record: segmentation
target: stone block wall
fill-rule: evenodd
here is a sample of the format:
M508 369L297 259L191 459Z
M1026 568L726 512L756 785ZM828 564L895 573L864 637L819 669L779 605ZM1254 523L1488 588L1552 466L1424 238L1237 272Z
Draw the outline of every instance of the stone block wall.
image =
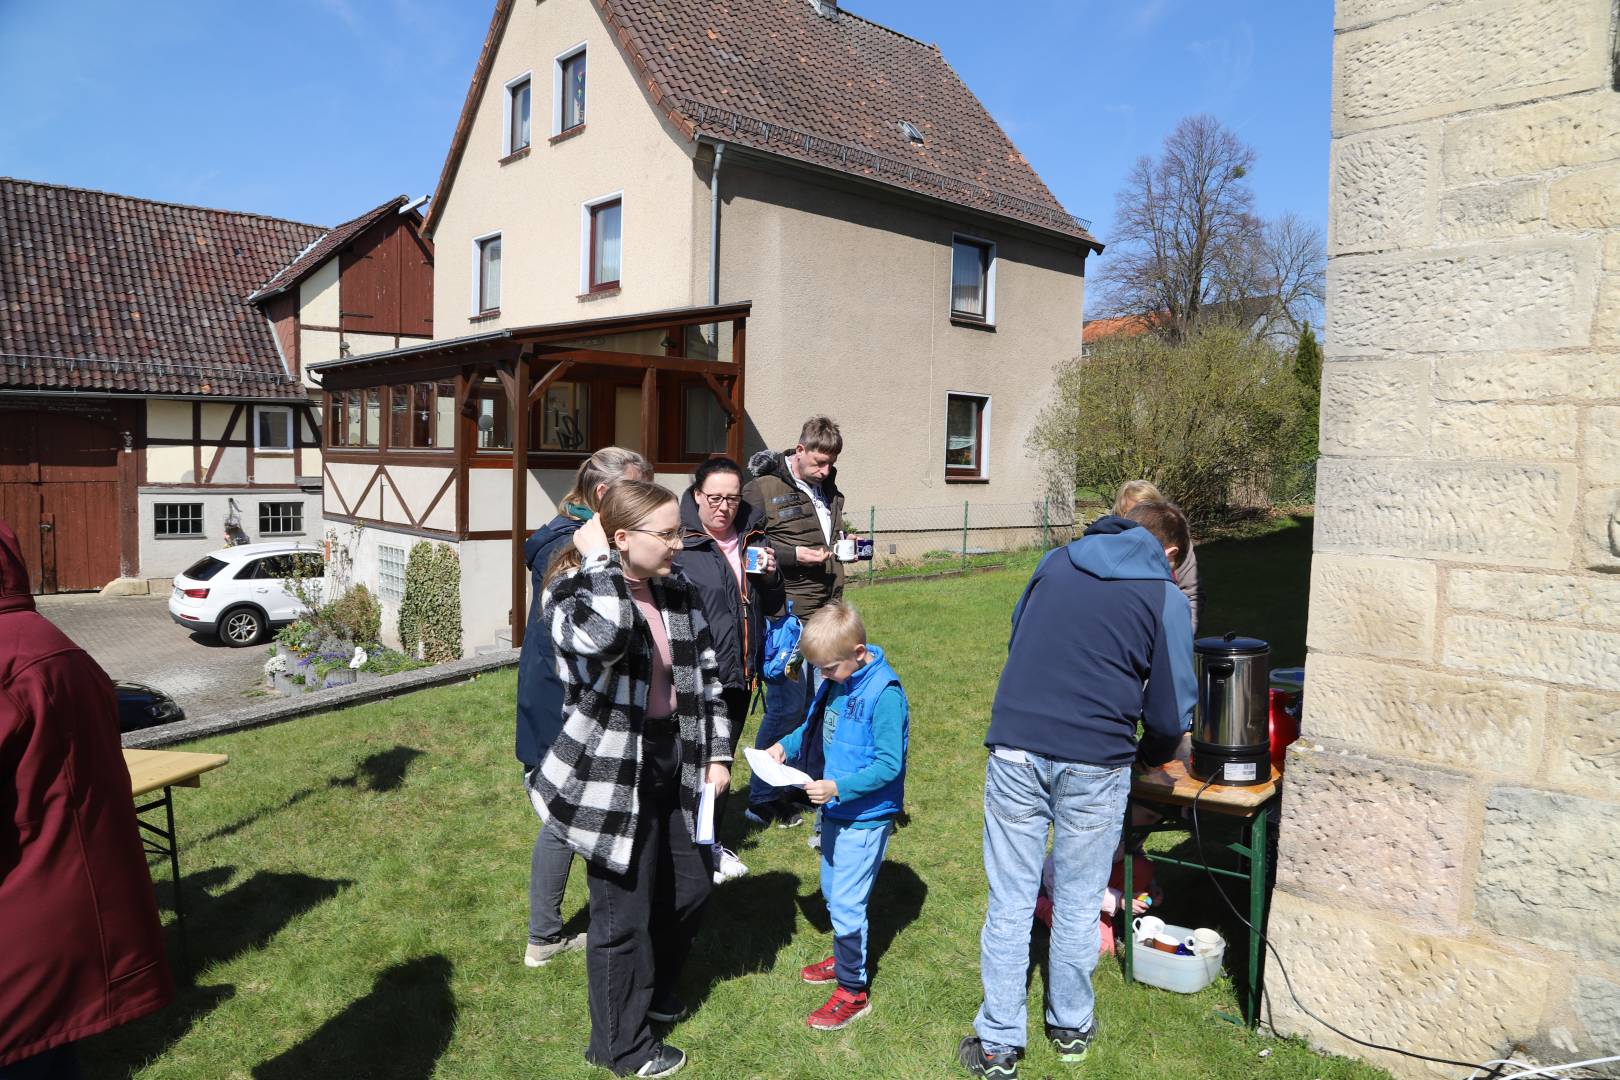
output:
M1337 0L1329 273L1315 562L1312 577L1304 737L1291 751L1271 934L1305 1003L1351 1033L1437 1055L1481 1062L1518 1050L1547 1063L1620 1051L1620 117L1616 0ZM1295 1008L1274 968L1268 983L1278 1025L1331 1050L1367 1057L1401 1076L1454 1076L1458 1071L1364 1050L1331 1034Z

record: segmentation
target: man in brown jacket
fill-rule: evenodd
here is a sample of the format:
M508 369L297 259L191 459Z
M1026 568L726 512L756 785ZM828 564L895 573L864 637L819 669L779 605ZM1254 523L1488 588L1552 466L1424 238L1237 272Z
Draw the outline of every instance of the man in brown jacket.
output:
M130 778L122 756L114 691L108 676L35 608L17 538L0 520L0 778L0 1013L0 1079L61 1080L78 1076L72 1043L155 1011L173 995L153 888L135 819Z
M785 593L795 615L804 620L828 602L842 597L844 569L831 550L842 532L844 496L836 486L836 463L843 446L840 430L832 419L817 415L805 421L797 444L790 452L760 451L748 462L753 479L744 487L743 498L757 511L783 577ZM813 671L806 666L797 678L766 683L764 715L757 730L755 747L764 750L802 723L816 681ZM747 819L756 825L789 828L802 824L798 806L785 798L785 791L764 784L756 777L751 779Z

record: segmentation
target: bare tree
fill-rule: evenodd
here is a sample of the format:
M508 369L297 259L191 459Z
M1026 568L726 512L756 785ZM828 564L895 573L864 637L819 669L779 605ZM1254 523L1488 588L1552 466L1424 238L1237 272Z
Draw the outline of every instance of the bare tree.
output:
M1296 336L1322 303L1325 249L1319 229L1289 213L1268 224L1253 213L1253 194L1246 180L1254 164L1256 153L1213 117L1202 115L1184 119L1166 139L1159 158L1139 157L1117 197L1116 231L1104 270L1104 302L1113 315L1157 315L1164 333L1181 340L1198 322L1213 315L1235 316L1255 326L1258 337Z

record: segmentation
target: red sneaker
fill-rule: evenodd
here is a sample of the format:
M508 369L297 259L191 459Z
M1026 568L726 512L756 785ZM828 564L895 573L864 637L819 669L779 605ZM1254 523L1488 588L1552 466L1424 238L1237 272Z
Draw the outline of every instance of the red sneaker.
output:
M802 968L801 975L804 982L812 984L824 984L836 981L835 968L835 959L832 955L822 961Z
M851 993L839 986L823 1006L811 1013L807 1019L808 1027L819 1030L839 1030L869 1012L871 1007L869 994L865 992Z

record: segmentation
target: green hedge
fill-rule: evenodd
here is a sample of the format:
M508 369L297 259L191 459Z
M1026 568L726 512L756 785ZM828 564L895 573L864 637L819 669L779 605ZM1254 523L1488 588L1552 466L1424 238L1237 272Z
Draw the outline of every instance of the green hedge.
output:
M405 589L399 612L398 633L406 654L415 656L420 645L423 659L434 663L462 658L462 636L459 556L451 546L422 541L413 546L409 554L405 577Z

